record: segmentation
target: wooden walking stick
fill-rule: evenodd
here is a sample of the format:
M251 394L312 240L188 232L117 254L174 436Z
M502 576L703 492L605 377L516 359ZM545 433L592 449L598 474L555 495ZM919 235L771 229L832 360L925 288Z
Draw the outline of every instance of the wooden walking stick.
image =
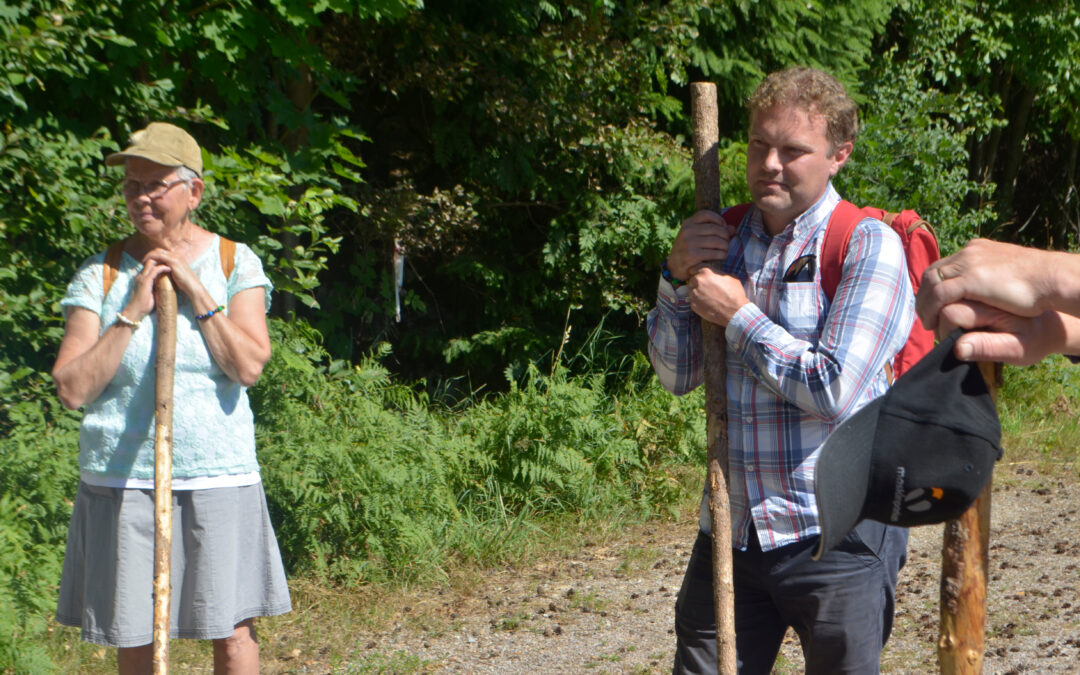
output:
M734 595L730 511L728 483L728 448L726 374L726 345L723 327L703 321L703 339L707 422L709 506L712 529L713 579L717 635L717 667L719 675L734 675L737 671L734 619ZM695 178L695 205L697 209L720 210L717 92L714 83L691 83L691 107L693 138L693 166Z
M157 348L155 402L155 519L154 573L153 592L153 641L152 654L153 674L164 675L168 673L171 585L172 506L171 476L172 472L172 429L173 395L177 326L177 301L174 288L168 275L161 275L155 281L155 300L157 315Z
M940 625L938 649L940 672L945 675L974 675L982 672L985 639L988 556L992 482L992 475L986 487L971 507L957 519L946 523L944 533L940 598ZM1001 376L1001 364L981 363L980 369L995 400Z

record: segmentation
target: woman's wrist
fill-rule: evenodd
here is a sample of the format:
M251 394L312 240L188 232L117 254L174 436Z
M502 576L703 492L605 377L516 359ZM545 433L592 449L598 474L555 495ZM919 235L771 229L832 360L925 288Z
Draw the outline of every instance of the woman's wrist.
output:
M131 320L136 323L140 323L146 316L149 312L143 312L129 305L129 306L123 308L117 315L121 314L126 318Z
M218 305L215 307L210 309L203 313L195 315L196 320L202 322L221 312L225 311L224 305Z
M133 332L139 328L141 318L138 320L132 319L123 312L118 312L116 316L116 324L118 324L130 328Z

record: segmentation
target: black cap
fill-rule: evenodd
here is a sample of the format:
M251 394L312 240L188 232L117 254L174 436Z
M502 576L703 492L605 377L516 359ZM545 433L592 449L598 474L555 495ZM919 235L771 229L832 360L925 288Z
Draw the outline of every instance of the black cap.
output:
M937 523L959 517L974 501L989 482L994 462L1001 457L1001 431L996 407L977 364L957 360L952 352L961 330L954 331L896 381L889 391L863 408L835 429L822 448L816 468L815 493L822 535L814 556L815 560L842 540L863 518L892 525L909 526Z

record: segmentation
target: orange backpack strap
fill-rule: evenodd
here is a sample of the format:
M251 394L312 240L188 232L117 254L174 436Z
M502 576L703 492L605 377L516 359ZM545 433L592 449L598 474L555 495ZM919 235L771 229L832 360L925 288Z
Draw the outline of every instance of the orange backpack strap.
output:
M113 242L106 250L103 271L103 299L107 296L118 275L126 239ZM220 241L219 245L220 263L226 282L231 275L235 267L235 257L236 245L235 241L219 236Z
M235 259L236 244L235 242L219 235L219 246L221 269L227 282L234 269L235 265L234 257Z
M841 200L834 209L826 226L819 264L822 288L831 303L841 280L844 261L850 240L855 228L866 216L860 208L845 200Z
M113 242L109 246L106 251L103 270L103 293L102 297L103 301L108 294L119 273L119 268L122 262L123 251L126 239Z

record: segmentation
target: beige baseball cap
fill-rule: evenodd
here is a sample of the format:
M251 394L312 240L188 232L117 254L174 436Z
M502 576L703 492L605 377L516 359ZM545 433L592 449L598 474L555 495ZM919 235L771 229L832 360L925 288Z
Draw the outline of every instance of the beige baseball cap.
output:
M133 133L129 142L129 147L120 152L109 154L104 163L109 166L121 164L129 157L140 157L162 165L172 167L185 166L202 176L202 160L200 147L195 139L183 129L169 123L155 122L142 129Z

